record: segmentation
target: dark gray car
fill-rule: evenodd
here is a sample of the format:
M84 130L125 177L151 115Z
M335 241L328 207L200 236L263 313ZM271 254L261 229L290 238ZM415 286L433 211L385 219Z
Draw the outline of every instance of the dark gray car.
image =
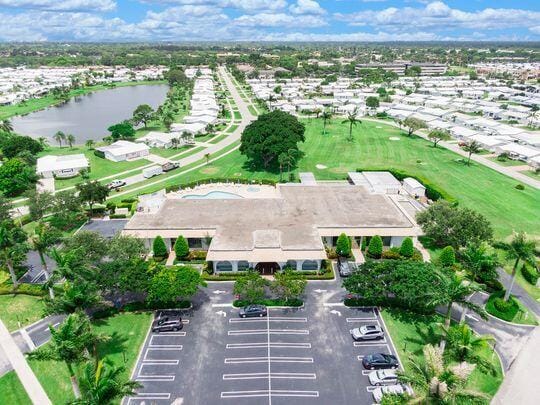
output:
M351 275L352 273L351 267L347 259L348 258L339 257L338 260L338 270L341 277L347 277Z
M250 317L260 317L267 316L267 309L264 305L260 305L252 304L254 305L249 305L241 309L239 313L239 316L243 318Z

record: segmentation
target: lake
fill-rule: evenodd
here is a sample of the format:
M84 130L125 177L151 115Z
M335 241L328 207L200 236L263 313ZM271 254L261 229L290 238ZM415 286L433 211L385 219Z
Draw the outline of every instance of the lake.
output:
M103 137L109 135L107 128L112 125L131 118L134 109L141 104L148 104L155 109L165 100L169 86L165 84L158 84L154 85L136 85L96 91L92 93L70 99L67 103L52 107L23 116L13 117L11 121L15 132L36 138L45 137L51 140L51 144L56 144L51 138L58 131L75 135L77 144L83 144L88 140L101 141Z

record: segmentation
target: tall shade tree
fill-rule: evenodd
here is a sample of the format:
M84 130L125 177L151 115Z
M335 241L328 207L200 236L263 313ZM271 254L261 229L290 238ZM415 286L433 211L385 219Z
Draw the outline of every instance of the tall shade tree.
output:
M427 124L422 120L412 117L407 117L403 122L403 126L407 129L409 137L413 135L416 131L427 128Z
M62 143L65 139L66 141L66 136L64 132L60 131L58 131L53 135L53 139L58 143L60 147L62 147Z
M79 382L76 373L76 366L88 359L88 348L94 344L97 336L92 332L90 322L86 315L77 313L69 315L56 329L51 325L49 327L51 338L49 344L42 346L29 354L29 357L37 360L44 361L54 360L64 362L68 370L73 391L76 399L80 398L80 393Z
M126 379L124 375L125 367L116 367L110 359L104 359L97 362L87 362L84 366L81 374L80 381L81 397L70 403L74 405L83 405L112 404L126 396L131 396L135 394L135 389L142 387L140 383Z
M111 134L111 138L115 141L121 139L132 139L135 135L135 130L130 122L126 121L111 126L107 129Z
M8 119L4 119L0 121L0 130L9 134L10 133L13 131L13 126L10 120Z
M357 117L358 115L358 107L355 107L353 111L348 113L346 119L342 121L343 124L348 123L349 127L349 134L348 141L353 141L353 137L352 132L354 126L355 128L358 124L362 124L362 121Z
M291 149L298 151L298 143L305 141L304 133L305 127L296 117L281 111L277 110L263 115L261 115L254 121L247 126L242 133L240 150L241 154L247 156L255 166L261 166L267 169L271 166L277 166L277 161L280 154L285 153L290 154Z
M280 298L288 302L289 300L299 298L304 292L307 285L307 281L305 276L295 273L291 268L285 268L285 269L274 274L274 281L270 285L270 289Z
M29 238L30 247L38 253L43 270L45 275L45 279L47 280L51 277L48 267L46 256L50 248L51 248L61 240L61 232L48 224L40 221ZM54 297L54 291L52 287L49 287L49 295L52 300Z
M91 181L84 183L75 185L77 190L78 190L81 201L85 202L89 205L90 209L90 215L93 215L93 206L97 203L103 203L108 196L110 191L108 187L102 184L97 181Z
M85 142L85 146L89 149L94 149L95 143L95 141L90 139Z
M73 145L76 141L76 139L74 135L72 134L67 134L66 137L66 143L68 144L69 148L73 148Z
M446 141L451 139L451 137L450 133L446 130L438 129L433 129L428 135L428 139L430 139L433 143L433 147L436 148L439 142L442 141Z
M22 228L13 226L5 222L0 225L0 264L7 268L11 277L13 288L16 289L19 285L15 269L15 267L24 261L28 248L26 241L27 236Z
M152 119L154 115L154 111L150 105L146 104L140 104L142 105L137 106L133 113L133 117L132 121L133 121L135 125L140 125L138 124L143 123L145 129L147 126L148 122Z
M512 291L515 281L517 271L520 262L534 263L537 241L533 239L528 239L526 232L519 232L514 234L510 242L500 244L500 247L506 252L506 256L509 260L513 260L514 264L512 270L511 284L507 289L503 300L508 301Z
M267 285L269 284L267 280L263 278L259 272L255 270L249 270L246 274L236 279L233 289L233 293L241 299L250 303L254 303L260 300L264 299Z
M323 135L327 134L326 133L326 127L329 120L331 120L332 116L333 116L332 112L328 110L324 110L320 115L323 121Z
M467 164L469 167L472 154L476 154L480 152L482 148L478 142L474 140L473 140L464 146L463 145L463 150L467 152L468 152L468 157Z
M414 403L429 404L450 404L473 403L479 400L487 400L488 398L485 394L472 390L466 388L467 382L475 366L465 362L450 366L446 365L443 356L443 352L440 348L430 345L426 345L423 349L423 360L419 361L414 357L409 357L409 362L410 366L403 372L398 372L398 377L401 382L407 383L413 386L415 393Z
M195 268L188 266L159 266L158 270L153 277L149 288L147 300L154 303L171 303L181 298L188 299L197 293L200 286L206 286L206 283L200 274Z

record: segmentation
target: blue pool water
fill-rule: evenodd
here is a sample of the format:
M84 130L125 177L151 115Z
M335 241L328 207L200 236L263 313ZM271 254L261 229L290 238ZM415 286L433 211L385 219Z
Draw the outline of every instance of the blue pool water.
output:
M237 199L244 198L236 194L227 192L219 191L213 191L203 195L198 195L194 194L186 195L181 198L185 199Z

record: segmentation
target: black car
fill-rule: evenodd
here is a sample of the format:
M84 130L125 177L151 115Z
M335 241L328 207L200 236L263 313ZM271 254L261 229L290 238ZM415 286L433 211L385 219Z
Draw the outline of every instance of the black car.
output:
M363 363L364 368L371 370L372 369L394 369L398 368L399 364L397 358L393 355L382 353L374 353L365 356L362 360L362 365Z
M347 259L348 258L338 257L338 270L341 277L346 277L350 276L352 272L351 269L350 265Z
M263 305L257 305L253 304L255 305L249 305L241 309L239 313L239 316L243 318L250 317L260 317L267 316L267 308Z

